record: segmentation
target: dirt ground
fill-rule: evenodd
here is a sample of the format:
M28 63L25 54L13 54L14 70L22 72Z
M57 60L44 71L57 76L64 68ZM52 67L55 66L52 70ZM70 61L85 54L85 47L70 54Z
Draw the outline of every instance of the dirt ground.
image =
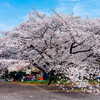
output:
M67 92L59 90L58 91L58 87L47 86L46 84L46 86L42 86L36 85L31 86L15 84L0 83L0 100L100 100L100 94L98 95L91 94L82 92Z

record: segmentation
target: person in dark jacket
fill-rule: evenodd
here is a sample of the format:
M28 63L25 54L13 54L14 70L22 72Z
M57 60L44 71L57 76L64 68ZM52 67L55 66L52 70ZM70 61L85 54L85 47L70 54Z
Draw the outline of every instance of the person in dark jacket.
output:
M45 71L43 74L43 78L45 81L48 77L47 73Z
M18 72L14 71L13 74L12 78L15 80L21 80L21 76L22 76L21 72Z
M52 69L48 74L50 74L50 79L48 84L49 86L52 80L55 82L56 85L57 83L55 79L55 75L54 74L55 70Z

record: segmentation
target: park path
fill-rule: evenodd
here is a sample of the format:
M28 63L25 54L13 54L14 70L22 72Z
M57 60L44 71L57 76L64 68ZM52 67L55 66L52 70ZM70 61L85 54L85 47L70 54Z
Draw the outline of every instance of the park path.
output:
M49 86L45 85L47 86L41 85L32 85L34 86L25 85L13 84L1 83L0 86L0 100L100 100L100 95L96 95L82 92L72 92L58 91L56 87Z

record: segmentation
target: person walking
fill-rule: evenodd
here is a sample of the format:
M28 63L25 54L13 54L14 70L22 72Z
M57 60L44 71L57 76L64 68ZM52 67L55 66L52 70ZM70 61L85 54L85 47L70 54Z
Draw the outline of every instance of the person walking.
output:
M54 74L55 70L52 69L48 74L50 74L50 79L48 84L49 86L52 80L55 82L56 85L57 83L55 79L55 75Z

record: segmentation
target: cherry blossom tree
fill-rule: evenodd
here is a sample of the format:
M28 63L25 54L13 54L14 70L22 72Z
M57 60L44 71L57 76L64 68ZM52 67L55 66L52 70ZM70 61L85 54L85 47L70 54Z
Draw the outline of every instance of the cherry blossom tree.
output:
M93 19L89 18L83 19L82 18L78 16L64 15L57 13L53 10L54 14L55 15L49 16L49 17L44 14L40 14L36 9L35 12L29 13L29 19L25 22L22 23L11 31L6 33L6 34L0 41L2 41L1 46L0 56L3 57L7 57L11 59L12 55L16 55L16 59L25 60L34 65L34 62L37 66L35 67L41 68L45 70L45 68L43 68L43 65L47 65L49 69L50 69L54 68L57 72L61 73L65 76L70 78L70 80L78 86L81 87L90 86L87 79L89 79L91 73L92 77L95 73L95 76L100 75L100 24L100 19ZM98 88L95 90L98 91Z

